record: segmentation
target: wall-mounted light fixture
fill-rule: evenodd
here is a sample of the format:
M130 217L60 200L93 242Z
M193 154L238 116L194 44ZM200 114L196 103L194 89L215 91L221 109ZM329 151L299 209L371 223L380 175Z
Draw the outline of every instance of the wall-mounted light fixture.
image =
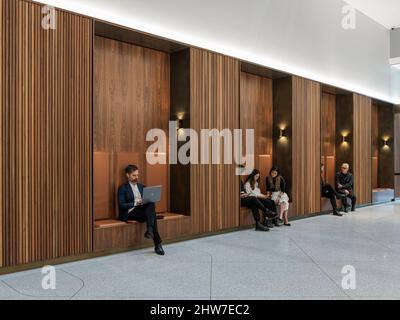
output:
M348 139L349 133L348 131L342 131L341 134L342 140L341 145L343 146L347 146L349 143Z
M279 140L286 140L288 138L287 129L287 125L282 123L278 126L279 130Z
M383 140L384 144L383 145L383 149L390 149L390 147L388 143L388 142L390 138L388 137L384 137Z

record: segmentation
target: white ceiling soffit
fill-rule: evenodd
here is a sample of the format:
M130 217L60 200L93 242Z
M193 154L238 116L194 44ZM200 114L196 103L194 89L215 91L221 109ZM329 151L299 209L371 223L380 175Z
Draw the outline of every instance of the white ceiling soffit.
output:
M349 4L358 10L377 22L385 27L389 29L400 27L400 0L344 0Z
M237 39L233 39L230 33L230 41L224 42L218 41L206 31L194 28L196 32L192 32L188 29L168 27L169 23L164 22L164 16L157 20L158 15L162 14L162 9L156 12L149 18L151 4L146 0L32 0L36 2L46 4L106 21L187 44L206 49L278 70L358 93L395 104L400 104L400 94L397 83L400 82L400 72L394 68L391 72L388 60L387 67L384 71L384 65L376 71L384 75L380 78L385 80L389 69L389 79L393 84L389 86L394 88L388 91L367 81L361 84L356 80L348 79L346 72L329 74L316 68L309 67L312 62L294 64L293 59L282 60L278 53L268 55L259 50L252 51L237 45ZM202 8L213 1L209 0L203 2L194 0L151 0L155 3L164 3L163 6L167 6L171 3L186 3L184 10L191 9L191 1L195 3L192 8L200 8L203 15L206 8ZM392 7L388 11L396 12L395 7L399 7L400 0L370 0L352 1L347 2L360 3L366 2L371 3L375 2L386 8L385 3L391 3ZM291 15L297 14L292 10L301 10L300 0L285 0L286 7L282 6L282 10L291 5ZM257 0L258 7L273 5L275 9L280 0ZM322 0L330 2L329 9L340 10L344 0ZM234 1L240 9L247 4L242 0L225 0L218 3L220 12L227 1ZM318 2L321 0L307 0L308 7L300 13L304 16L308 16L307 11L314 2ZM132 6L139 6L139 9L148 14L139 17L136 12L132 12ZM215 15L210 14L209 20L211 25L215 24ZM244 28L243 34L248 34L252 23ZM307 31L311 26L306 23L302 28ZM254 47L263 47L262 43L253 44L249 41ZM181 21L172 23L172 25L180 25ZM339 10L331 18L337 18ZM233 11L231 15L235 16L239 12ZM221 34L226 34L226 30L222 28ZM203 25L198 21L195 27ZM385 31L384 27L379 26L381 30ZM295 2L292 6L289 1ZM396 81L390 80L392 76ZM250 12L251 16L256 13ZM175 15L179 17L179 12ZM367 16L368 20L373 20Z

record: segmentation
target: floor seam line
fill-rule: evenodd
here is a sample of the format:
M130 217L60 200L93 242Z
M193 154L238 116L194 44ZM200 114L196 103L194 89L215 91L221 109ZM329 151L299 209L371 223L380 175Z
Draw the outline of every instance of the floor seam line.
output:
M303 253L309 257L309 258L318 269L337 287L340 291L340 292L344 293L347 297L351 299L351 296L348 295L331 277L328 273L323 270L321 266L302 248L292 239L290 235L289 234L289 239L294 242L294 243Z

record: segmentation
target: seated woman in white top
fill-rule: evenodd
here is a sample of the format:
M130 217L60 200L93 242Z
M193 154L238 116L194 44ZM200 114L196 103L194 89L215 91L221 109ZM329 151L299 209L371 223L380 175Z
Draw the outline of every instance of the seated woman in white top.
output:
M270 171L270 173L266 180L267 187L267 191L271 193L271 199L276 202L276 204L280 206L280 211L279 216L281 221L283 221L285 226L291 226L288 220L289 198L286 192L286 184L285 180L282 176L278 167L273 167Z

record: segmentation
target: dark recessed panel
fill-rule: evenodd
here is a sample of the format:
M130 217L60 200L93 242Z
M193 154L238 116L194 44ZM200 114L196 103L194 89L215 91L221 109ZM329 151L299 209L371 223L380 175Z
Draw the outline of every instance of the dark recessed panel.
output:
M152 35L147 34L142 32L122 27L112 24L99 21L95 21L95 35L136 45L165 52L168 53L172 53L186 48L188 47L184 45L176 42Z
M288 77L290 76L290 74L272 69L263 66L248 62L243 62L242 60L241 65L241 71L244 72L264 77L272 79L278 79Z

